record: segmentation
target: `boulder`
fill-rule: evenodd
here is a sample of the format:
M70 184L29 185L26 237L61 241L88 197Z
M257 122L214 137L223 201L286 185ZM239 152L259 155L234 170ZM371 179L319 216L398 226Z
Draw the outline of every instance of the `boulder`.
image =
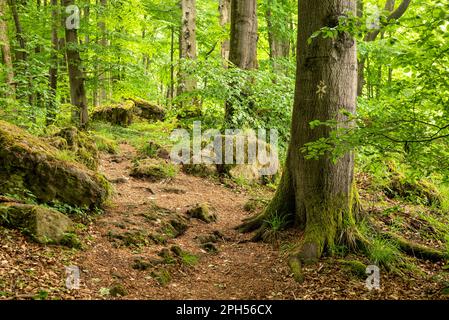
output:
M137 110L137 113L140 117L150 121L162 121L165 119L166 115L166 111L162 108L154 104L139 98L130 98L128 99L134 103Z
M95 110L92 115L92 119L96 121L101 121L108 122L112 124L121 126L126 127L132 124L136 112L135 105L133 101L128 100L121 103L101 107Z
M110 186L105 177L74 161L65 160L57 149L51 146L40 139L13 125L0 120L0 182L0 194L18 194L31 192L38 201L46 203L59 201L73 206L89 208L102 207L110 194Z
M209 206L205 203L201 204L199 204L194 207L186 212L188 216L202 221L208 223L216 222L218 217L214 214L210 213Z
M15 203L2 203L0 206L0 224L9 228L18 229L22 231L26 235L30 237L35 241L42 244L66 244L73 227L73 222L67 217L58 211L39 206Z
M130 173L131 176L137 178L142 178L150 181L151 182L155 182L175 177L178 172L178 167L174 165L163 160L150 158L136 161Z

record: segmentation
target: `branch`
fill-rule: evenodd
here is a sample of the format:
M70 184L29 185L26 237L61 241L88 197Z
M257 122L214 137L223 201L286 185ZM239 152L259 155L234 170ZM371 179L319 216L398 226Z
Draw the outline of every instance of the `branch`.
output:
M387 18L387 21L385 25L384 23L384 26L390 22L392 20L396 20L402 17L408 8L411 2L411 0L403 0L397 9L390 14ZM381 31L380 28L371 32L366 35L364 41L369 42L371 42L375 40Z

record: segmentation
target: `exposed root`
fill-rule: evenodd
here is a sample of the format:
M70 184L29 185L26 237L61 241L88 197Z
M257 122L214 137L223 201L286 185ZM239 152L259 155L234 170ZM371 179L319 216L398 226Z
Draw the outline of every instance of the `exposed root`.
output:
M396 234L389 232L383 232L382 235L396 242L401 250L405 253L411 256L416 257L420 259L427 260L435 262L447 259L448 255L444 252L428 247L427 246L410 241Z

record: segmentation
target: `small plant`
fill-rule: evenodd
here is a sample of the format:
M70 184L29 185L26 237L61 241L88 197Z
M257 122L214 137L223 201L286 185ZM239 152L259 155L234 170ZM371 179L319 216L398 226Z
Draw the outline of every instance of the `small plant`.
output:
M368 248L368 255L372 263L376 265L383 266L390 269L403 262L401 254L397 246L392 242L388 240L379 238L374 238L371 243L371 244Z
M286 228L286 227L290 222L287 217L286 215L280 215L276 213L270 217L271 218L264 221L268 226L268 227L264 232L263 236L263 240L267 242L277 242L281 231Z

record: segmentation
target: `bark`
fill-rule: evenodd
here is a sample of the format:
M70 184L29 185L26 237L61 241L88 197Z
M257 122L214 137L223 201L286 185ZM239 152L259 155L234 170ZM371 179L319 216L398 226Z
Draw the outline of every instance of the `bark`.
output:
M282 71L280 66L276 60L282 58L288 58L290 53L290 40L287 35L279 33L280 23L290 25L291 23L291 17L287 14L283 14L279 16L274 16L277 12L273 11L273 6L279 3L284 7L288 4L286 0L268 0L268 6L266 14L266 17L268 29L268 36L270 51L270 58L273 63L273 69L276 73Z
M257 0L232 0L231 5L231 24L230 47L230 54L229 59L233 66L245 70L258 69L257 53L258 31L257 8ZM231 124L235 113L235 106L227 100L225 108L225 124ZM241 96L249 96L250 92L241 92Z
M1 50L3 61L4 66L5 64L6 70L6 81L11 90L12 96L15 90L14 79L14 71L12 61L11 52L8 34L8 30L6 20L6 0L0 0L0 36Z
M357 1L335 0L317 3L304 0L299 0L298 49L297 76L290 144L285 168L279 188L273 200L262 215L243 224L241 230L246 231L258 229L257 235L263 234L267 222L275 216L282 216L287 225L293 223L305 232L301 249L292 259L290 265L297 267L299 262L310 262L320 258L325 251L331 251L337 243L342 242L352 246L358 245L358 233L355 227L355 212L358 207L353 178L354 158L350 152L334 163L327 155L317 160L308 160L301 150L306 144L328 136L331 129L325 126L312 129L309 124L313 119L324 121L334 119L341 121L346 119L339 111L343 108L354 114L356 110L357 60L355 41L347 34L341 34L335 39L316 38L309 46L308 39L313 33L323 27L336 25L339 17L349 10L355 14Z
M17 4L16 0L9 0L9 3L15 26L16 30L16 37L20 50L16 50L16 60L19 61L26 61L27 59L26 44L25 40L23 36L23 29L20 20L17 8Z
M181 66L179 88L179 93L184 93L191 92L196 89L197 83L194 77L185 72L183 64L188 60L197 60L196 28L196 0L181 0L181 6L182 14L180 38L180 54Z
M55 121L57 105L56 98L57 88L58 66L58 60L59 42L58 35L59 17L58 0L51 0L52 12L52 27L51 36L52 50L50 60L51 65L49 71L50 100L47 111L47 125L51 124Z
M102 9L102 13L100 19L102 19L98 24L101 36L100 44L105 51L108 46L108 42L106 25L105 18L105 12L107 5L107 0L100 0L100 5ZM98 98L98 104L102 104L107 100L108 96L109 81L107 75L107 71L104 67L100 69L100 74L99 78L100 86L100 94Z
M256 69L258 67L257 54L258 31L257 10L257 0L232 0L231 7L231 36L230 61L238 68L246 70Z
M220 25L223 28L227 28L230 22L231 18L231 0L219 0ZM227 38L222 41L221 46L221 56L223 60L223 65L226 69L228 67L228 63L230 55L230 42L229 38Z
M84 82L84 74L82 68L82 63L78 46L79 46L78 33L76 29L68 30L70 29L65 28L66 46L66 53L69 75L71 102L76 108L72 115L72 121L77 124L81 128L86 128L88 121L88 109L86 92ZM74 0L63 0L64 7L74 4Z

